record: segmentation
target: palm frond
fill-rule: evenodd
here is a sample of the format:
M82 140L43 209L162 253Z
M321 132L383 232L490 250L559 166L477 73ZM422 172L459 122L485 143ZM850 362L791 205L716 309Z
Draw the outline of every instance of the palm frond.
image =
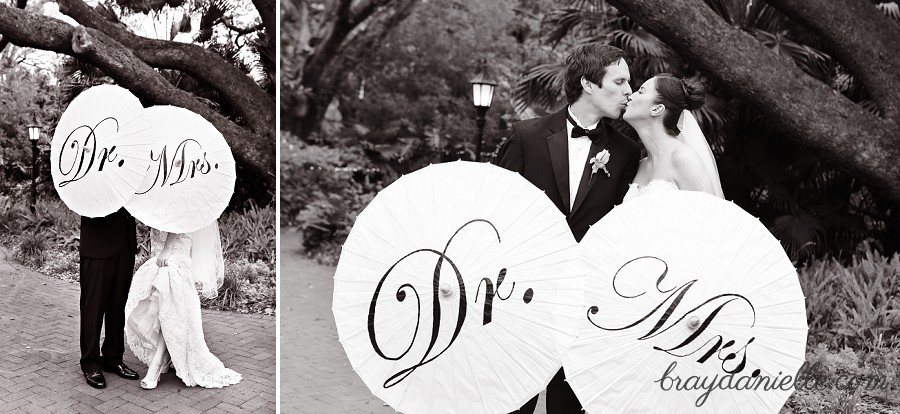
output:
M556 45L564 38L574 31L577 27L585 22L587 13L577 8L565 9L552 11L545 20L544 24L552 28L545 37L547 42Z
M788 253L793 262L809 259L814 256L824 248L824 242L825 230L816 218L804 212L800 212L795 215L783 215L775 218L774 223L770 229L773 235L780 240L782 245Z
M605 1L601 0L567 0L567 7L572 8L589 11L595 11L603 9L608 8L608 6Z
M760 42L771 49L777 54L791 58L797 66L809 74L821 80L828 79L831 72L832 60L829 55L805 45L796 42L779 33L774 34L764 30L758 29L749 29L749 32Z
M644 56L659 59L667 59L671 53L664 43L650 33L639 27L632 30L624 30L618 29L610 31L608 35L611 44L618 46L631 56Z
M711 94L707 94L704 106L692 112L705 134L714 153L720 155L725 152L726 130L727 125L733 120L736 114L732 105L723 99Z
M112 83L112 79L107 76L104 72L94 66L71 57L67 57L63 61L62 65L58 68L58 76L60 80L60 105L66 105L80 93L89 88L98 85Z
M728 24L742 26L746 16L748 13L748 9L752 2L751 0L705 0L706 4L715 12L725 20Z
M190 16L186 10L182 14L173 19L170 27L169 40L173 40L179 33L189 33L191 30L191 20Z
M124 11L129 11L135 13L139 13L148 14L152 12L159 12L166 6L173 7L180 7L184 2L184 0L114 0Z
M211 0L201 12L201 17L199 26L199 30L194 40L198 42L206 42L212 37L213 31L213 26L227 13L233 10L235 7L230 0Z
M563 94L562 91L565 69L565 65L561 63L553 63L539 65L529 69L516 86L514 93L514 99L517 110L521 111L530 106L536 105L546 108L550 108L556 106L559 102Z
M869 99L867 99L860 102L859 103L862 108L876 116L881 116L881 111L876 102Z

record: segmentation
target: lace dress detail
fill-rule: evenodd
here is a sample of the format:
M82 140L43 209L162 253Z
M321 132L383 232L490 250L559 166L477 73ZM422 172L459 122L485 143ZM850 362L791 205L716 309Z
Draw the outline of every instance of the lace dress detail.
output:
M137 358L149 366L159 342L163 337L177 375L188 386L199 386L207 388L219 388L238 383L242 378L240 374L228 368L214 355L210 352L204 338L200 308L200 300L191 272L191 254L192 240L190 234L181 234L174 240L167 267L157 267L156 260L165 243L167 233L151 229L151 257L138 269L133 278L125 309L126 321L125 333L127 342Z
M655 179L640 187L637 183L631 183L623 199L623 203L629 201L642 195L654 192L679 190L677 184L671 181L662 179Z

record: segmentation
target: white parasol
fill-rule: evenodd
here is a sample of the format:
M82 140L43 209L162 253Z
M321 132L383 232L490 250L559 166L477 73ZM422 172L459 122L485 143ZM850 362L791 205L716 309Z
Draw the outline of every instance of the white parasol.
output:
M339 337L353 367L373 393L399 411L407 413L506 413L517 409L544 388L561 366L561 356L571 342L581 307L582 276L577 255L577 245L561 213L544 194L519 175L489 164L457 162L433 165L403 177L379 193L358 218L343 248L336 272L333 309Z
M195 231L207 226L218 218L227 206L234 190L236 176L234 159L229 146L220 132L201 116L186 109L172 106L155 106L146 109L147 115L154 128L154 146L146 151L145 156L150 163L146 176L126 208L134 217L150 227L167 232L186 233Z
M807 333L805 306L796 271L779 243L759 221L734 204L700 192L672 191L647 194L617 207L589 230L580 246L586 269L585 309L579 321L578 337L563 362L567 379L588 413L641 413L648 412L709 413L777 413L793 390L788 382L803 365Z
M77 96L69 105L60 119L51 142L51 173L55 187L60 197L71 210L83 216L92 217L103 217L117 211L131 198L143 179L150 161L145 155L152 142L150 124L144 119L144 109L138 99L126 89L112 85L100 85L88 89Z

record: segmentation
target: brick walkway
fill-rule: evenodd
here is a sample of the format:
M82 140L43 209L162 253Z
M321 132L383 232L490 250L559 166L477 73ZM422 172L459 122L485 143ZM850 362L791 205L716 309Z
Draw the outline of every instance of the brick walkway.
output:
M234 314L230 312L203 311L204 333L210 350L229 367L244 375L241 383L221 389L188 388L172 372L163 375L157 389L148 391L139 388L139 381L125 380L107 372L107 388L100 390L89 387L83 379L79 366L79 286L34 272L13 262L8 251L0 247L0 370L0 412L57 413L107 413L228 413L275 413L275 322L272 316ZM124 362L143 376L147 370L126 347Z
M280 254L281 272L280 282L281 342L281 413L318 413L387 414L397 412L372 394L353 370L339 341L331 309L334 268L319 265L302 256L299 238L296 233L283 230L281 234ZM543 394L534 414L545 414Z

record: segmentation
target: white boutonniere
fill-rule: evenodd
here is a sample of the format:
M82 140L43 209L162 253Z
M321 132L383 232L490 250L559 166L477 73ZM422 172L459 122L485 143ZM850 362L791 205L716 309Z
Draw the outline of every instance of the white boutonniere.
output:
M607 177L610 177L610 173L606 166L610 159L610 152L606 149L605 149L589 160L592 170L589 185L592 183L594 175L601 170L606 173Z

